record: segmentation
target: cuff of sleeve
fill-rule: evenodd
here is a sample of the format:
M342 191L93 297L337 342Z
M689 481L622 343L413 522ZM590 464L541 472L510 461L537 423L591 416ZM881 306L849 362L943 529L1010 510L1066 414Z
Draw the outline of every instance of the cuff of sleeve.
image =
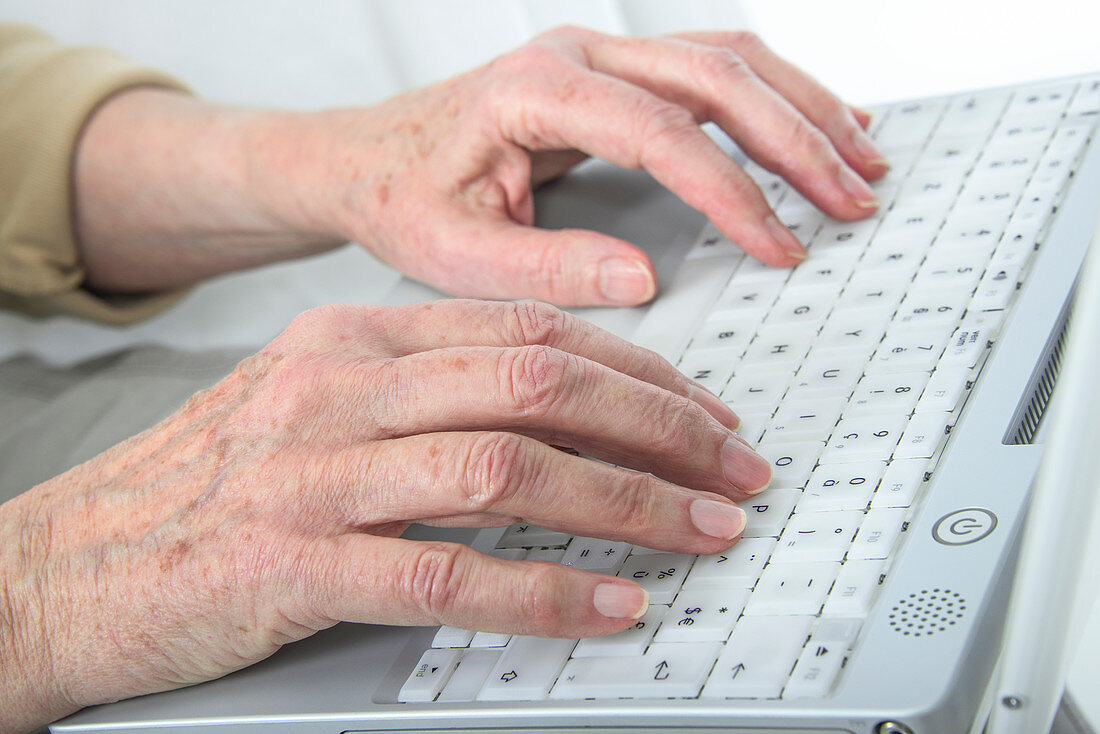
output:
M168 75L144 69L111 52L99 49L62 47L33 29L4 26L0 28L0 96L5 112L0 118L0 297L0 306L39 316L67 313L118 325L145 318L181 298L180 292L141 297L104 297L82 288L84 275L73 225L72 157L83 126L99 104L115 94L132 87L155 86L187 91L183 85Z

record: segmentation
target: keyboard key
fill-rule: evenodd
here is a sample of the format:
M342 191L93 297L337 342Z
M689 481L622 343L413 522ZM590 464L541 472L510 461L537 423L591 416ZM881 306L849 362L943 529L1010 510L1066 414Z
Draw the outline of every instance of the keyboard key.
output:
M936 135L953 136L970 135L984 140L996 125L1011 96L1009 92L994 92L960 96L952 99L937 129Z
M742 538L778 537L789 518L801 494L800 489L769 489L755 497L737 504L746 512L747 523Z
M947 332L953 331L963 315L970 300L970 296L973 291L973 285L965 282L950 286L936 282L914 282L913 289L906 295L893 319L893 328L904 327L918 328L933 327L948 327ZM940 357L938 352L935 357Z
M561 564L585 570L614 573L624 561L630 548L629 543L609 541L602 539L577 536L570 543L562 559Z
M824 512L866 509L885 469L886 463L882 461L865 461L860 462L820 465L814 470L796 508L796 512Z
M783 699L806 699L823 698L829 693L838 675L845 658L847 647L845 642L822 638L815 633L810 639L803 651L782 694Z
M466 651L459 661L457 668L443 688L436 700L442 702L474 701L476 697L490 672L499 660L502 651L494 649Z
M469 647L474 648L490 648L494 647L503 648L511 641L512 635L504 633L495 633L480 631L474 634L469 643Z
M721 644L710 642L689 643L654 643L644 655L637 657L613 657L572 659L566 665L551 694L552 699L576 700L589 698L598 699L627 697L634 698L660 698L697 697L721 649Z
M901 507L896 509L871 509L866 515L848 554L849 560L882 560L888 558L902 531L907 511Z
M917 412L912 416L894 453L894 459L931 458L943 442L953 415L943 411L934 412Z
M816 322L809 324L777 324L762 328L750 345L743 358L743 363L752 365L754 369L761 368L784 370L794 370L806 354L820 327Z
M807 640L812 618L807 616L786 616L782 617L744 617L738 622L701 695L705 699L742 698L778 698Z
M795 268L788 282L787 289L818 288L827 288L834 297L848 281L859 258L861 253L855 250L838 252L826 257L819 257L816 249L807 260Z
M984 354L993 338L993 331L990 327L988 321L980 317L968 316L960 325L952 335L939 361L938 367L955 366L970 368L974 367Z
M431 644L432 648L464 648L468 646L475 635L475 631L461 629L447 625L439 626L439 628Z
M880 224L873 218L851 222L828 220L819 230L813 240L808 246L811 260L858 256L868 245Z
M547 694L576 644L576 640L552 639L516 635L505 649L497 663L489 674L476 700L485 701L505 701L544 700Z
M585 638L578 641L572 653L572 658L623 656L641 656L649 646L654 636L670 608L667 604L651 604L646 612L632 627L614 634L596 637Z
M935 326L890 328L880 344L867 368L867 373L931 371L943 352L946 343L955 326Z
M650 553L642 555L630 555L619 572L617 576L630 579L642 586L648 592L651 604L667 604L672 601L688 573L694 559L693 555L669 553Z
M946 106L946 100L929 100L927 101L902 103L894 106L883 124L876 133L876 141L883 149L894 146L917 145L923 144L937 124Z
M846 402L846 397L834 398L788 399L778 409L765 435L765 442L809 439L823 442L829 436L839 417L842 408Z
M691 379L699 383L715 394L721 393L737 365L740 355L740 350L725 350L705 349L688 351L677 366L682 373Z
M735 589L685 589L677 596L654 639L655 643L670 642L724 642L728 639L750 593L749 588Z
M756 448L757 452L771 463L773 472L770 487L777 488L800 488L804 486L820 455L825 444L820 441L804 441L785 443L772 442L766 435L765 440Z
M460 655L459 650L443 649L428 649L422 656L398 694L398 701L406 703L429 702L434 700L455 669Z
M831 324L837 321L839 316L847 321L852 317L851 311L858 311L861 316L861 322L873 327L881 322L884 326L904 296L910 277L903 273L900 278L876 273L870 274L858 274L851 280L838 301L837 306L823 328L820 346L831 346L835 339L829 333Z
M977 311L1002 310L1006 308L1018 289L1019 278L1022 268L1014 264L1007 264L1000 267L992 267L986 270L977 288L969 309Z
M925 149L913 169L917 171L946 168L958 170L964 173L971 169L981 153L986 138L985 134L953 136L937 133Z
M775 371L756 369L747 364L736 372L721 394L721 398L740 414L739 409L764 406L773 407L779 402L793 376L792 372L783 370Z
M867 460L871 461L888 460L892 454L908 422L908 416L884 415L863 415L841 418L820 458L821 464L842 463Z
M840 352L854 354L865 362L877 347L885 334L887 324L902 296L900 286L895 300L882 288L875 287L876 293L873 297L877 302L860 307L855 297L844 306L844 299L850 291L846 291L840 302L846 310L837 310L832 313L822 329L819 337L812 347L814 357Z
M771 556L778 542L772 537L744 537L731 548L720 554L698 556L684 584L684 589L704 589L711 588L728 589L753 587L759 578L765 564Z
M963 365L941 365L934 371L923 392L917 406L918 412L953 411L958 404L968 385L971 375L970 367Z
M535 548L528 551L523 560L528 561L538 561L554 563L560 563L564 555L564 549L560 548Z
M571 536L565 533L548 530L532 525L524 523L509 526L498 542L496 548L501 549L564 546L571 540Z
M761 321L783 287L783 282L767 282L745 283L731 281L721 293L713 310L713 318L723 318L730 316L748 321Z
M791 386L788 401L795 400L801 401L811 397L820 397L847 398L861 377L867 362L867 352L860 354L841 353L828 351L819 355L814 347L805 363L800 368Z
M712 224L708 223L701 234L685 257L689 259L708 257L733 257L739 259L745 255L741 249L714 228Z
M839 571L840 562L771 563L766 567L745 608L744 614L748 616L767 615L816 615L821 609L827 594Z
M840 512L824 512L796 513L789 521L780 538L771 560L771 564L816 561L842 561L864 517L864 513L860 511L844 511Z
M718 350L727 354L728 361L735 364L757 331L758 325L756 321L739 314L724 314L708 319L695 334L688 351Z
M827 286L788 288L774 303L764 323L764 329L775 325L798 324L811 324L819 327L831 310L836 300L837 288Z
M863 617L870 613L872 601L882 581L885 562L880 560L848 560L843 564L831 590L822 611L823 616L856 617Z
M911 506L924 480L929 462L925 459L903 459L892 461L885 471L871 504L872 509L885 508L902 508Z
M860 380L854 391L845 414L850 417L862 414L881 413L891 413L907 415L914 409L930 377L930 373L923 371L889 372L866 375Z

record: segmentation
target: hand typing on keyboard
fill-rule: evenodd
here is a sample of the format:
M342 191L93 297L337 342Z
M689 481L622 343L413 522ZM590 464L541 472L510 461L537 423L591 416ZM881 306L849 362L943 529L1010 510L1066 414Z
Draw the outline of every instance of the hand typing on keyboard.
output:
M0 668L7 692L29 692L12 711L31 710L25 725L87 705L214 678L268 656L283 644L343 620L406 625L445 624L494 632L570 637L606 634L628 628L647 610L646 593L635 583L560 564L507 561L455 544L418 542L397 537L412 521L443 526L497 526L524 518L546 529L690 554L723 552L744 531L745 514L734 504L766 486L770 466L730 430L739 420L726 406L657 356L546 305L449 301L401 308L331 307L303 314L274 342L154 428L0 506L0 586L8 627L0 629ZM569 446L624 468L576 456L552 447Z
M632 305L647 301L657 292L649 257L632 244L587 230L550 231L534 228L532 189L591 154L628 168L644 168L686 202L701 211L735 244L768 265L790 267L805 258L804 246L773 212L758 185L697 126L701 121L715 121L753 160L784 178L828 215L844 220L861 219L879 206L867 183L885 174L886 162L861 126L870 118L843 105L836 97L746 33L698 33L658 39L612 37L576 28L561 28L459 78L405 95L371 109L339 110L309 114L243 111L212 107L178 94L144 88L119 95L101 108L87 129L76 169L81 234L90 282L101 290L144 291L187 285L214 273L326 249L352 239L405 273L454 295L501 298L530 297L562 305ZM115 166L119 160L140 161L142 166Z

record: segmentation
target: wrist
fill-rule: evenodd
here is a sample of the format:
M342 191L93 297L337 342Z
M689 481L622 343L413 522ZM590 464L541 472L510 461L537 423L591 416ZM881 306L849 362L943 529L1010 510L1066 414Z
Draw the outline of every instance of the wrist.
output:
M0 546L0 733L29 731L80 709L62 694L60 683L55 677L49 645L50 638L46 603L42 581L30 578L37 566L29 560L26 548L28 533L26 523L12 520L18 500L0 505L0 534L5 540Z
M89 284L103 291L150 291L189 285L211 275L323 251L342 243L325 231L303 226L295 211L272 206L263 193L268 187L293 187L293 179L261 179L255 163L256 147L252 133L268 118L279 118L283 113L243 110L212 105L174 91L138 87L122 93L102 104L86 125L75 153L76 225Z

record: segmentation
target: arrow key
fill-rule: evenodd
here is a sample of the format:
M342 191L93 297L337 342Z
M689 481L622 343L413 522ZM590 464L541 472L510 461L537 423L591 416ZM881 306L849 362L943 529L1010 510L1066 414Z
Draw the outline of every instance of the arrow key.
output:
M778 698L792 668L807 639L812 616L765 616L760 617L743 617L737 624L702 693L702 697L711 699L732 698Z

